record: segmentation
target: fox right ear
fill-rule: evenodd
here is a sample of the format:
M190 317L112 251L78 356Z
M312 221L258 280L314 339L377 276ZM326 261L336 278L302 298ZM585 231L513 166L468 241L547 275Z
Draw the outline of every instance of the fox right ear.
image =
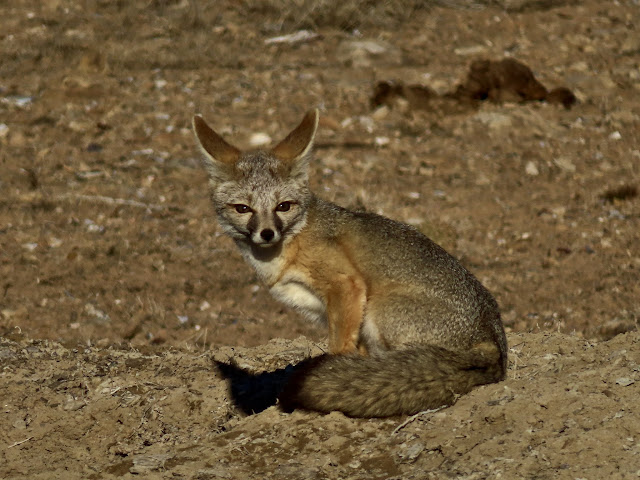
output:
M318 125L319 117L318 109L313 109L307 113L300 123L288 136L272 149L272 153L277 157L286 162L294 165L306 159L312 149L315 136Z
M233 166L240 156L241 151L228 143L212 129L208 125L200 115L195 115L192 122L194 132L200 148L205 157L205 165L209 173L212 177L216 177L220 176L221 170L225 170Z

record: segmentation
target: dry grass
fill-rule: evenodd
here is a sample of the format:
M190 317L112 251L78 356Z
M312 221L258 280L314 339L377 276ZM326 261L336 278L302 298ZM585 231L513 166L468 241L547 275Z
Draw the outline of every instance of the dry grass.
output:
M483 2L469 0L400 0L396 1L356 0L267 0L262 2L254 2L246 1L243 7L250 11L263 15L270 19L277 30L285 30L325 28L335 28L348 31L365 27L386 25L400 23L411 17L416 11L428 9L437 6L446 6L456 8L479 8Z

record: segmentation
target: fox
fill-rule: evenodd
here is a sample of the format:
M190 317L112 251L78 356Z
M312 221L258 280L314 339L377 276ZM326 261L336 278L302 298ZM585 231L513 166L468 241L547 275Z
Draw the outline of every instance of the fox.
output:
M278 403L287 412L299 409L327 413L337 410L351 417L373 418L406 415L450 405L475 387L504 380L507 368L507 340L496 300L482 284L449 253L415 228L373 213L346 209L316 196L309 187L309 166L319 119L317 108L308 112L296 128L272 148L243 151L228 143L198 115L193 116L193 129L209 180L210 198L222 230L234 240L243 257L275 298L328 329L328 353L300 362L278 395Z

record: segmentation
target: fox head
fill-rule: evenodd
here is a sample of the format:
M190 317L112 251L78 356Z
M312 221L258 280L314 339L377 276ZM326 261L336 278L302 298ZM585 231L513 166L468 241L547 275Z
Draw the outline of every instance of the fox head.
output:
M237 241L265 248L276 246L288 235L294 235L305 225L307 207L312 197L308 184L308 163L318 123L318 109L307 113L300 124L283 140L272 149L243 152L226 142L223 138L210 128L201 116L197 115L193 117L193 129L200 148L204 156L204 164L209 174L212 201L220 223L226 233Z

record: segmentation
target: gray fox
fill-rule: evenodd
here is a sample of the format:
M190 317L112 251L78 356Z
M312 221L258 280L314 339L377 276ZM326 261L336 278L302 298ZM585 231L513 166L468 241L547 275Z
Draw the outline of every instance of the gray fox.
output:
M308 187L308 165L318 124L319 112L313 109L288 136L272 149L243 152L224 141L198 114L193 119L193 126L210 179L211 198L221 227L234 239L242 254L276 298L310 318L328 326L329 354L305 361L295 370L278 399L285 410L300 408L325 412L337 410L354 417L382 417L413 413L453 403L457 397L480 385L503 380L507 365L507 343L497 303L479 281L443 249L414 228L375 214L351 211L316 197Z

